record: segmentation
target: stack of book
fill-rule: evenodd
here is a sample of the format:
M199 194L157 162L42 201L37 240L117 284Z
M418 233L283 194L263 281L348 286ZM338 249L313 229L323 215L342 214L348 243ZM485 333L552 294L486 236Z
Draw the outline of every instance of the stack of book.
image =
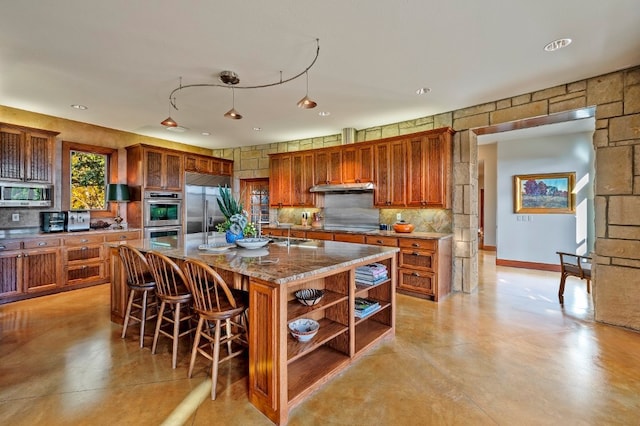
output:
M375 300L366 298L356 297L355 300L355 316L358 318L363 318L369 315L380 308L380 304Z
M388 279L388 272L386 266L382 264L377 263L373 263L367 265L356 268L356 276L355 278L357 283L365 285L374 285L379 283Z

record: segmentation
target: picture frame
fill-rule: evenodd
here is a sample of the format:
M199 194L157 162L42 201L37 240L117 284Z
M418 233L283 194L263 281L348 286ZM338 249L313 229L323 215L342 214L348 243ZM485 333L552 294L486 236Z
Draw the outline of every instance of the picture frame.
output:
M574 192L575 178L575 172L567 172L563 173L530 174L522 175L514 175L514 213L545 214L571 214L575 213L575 196Z

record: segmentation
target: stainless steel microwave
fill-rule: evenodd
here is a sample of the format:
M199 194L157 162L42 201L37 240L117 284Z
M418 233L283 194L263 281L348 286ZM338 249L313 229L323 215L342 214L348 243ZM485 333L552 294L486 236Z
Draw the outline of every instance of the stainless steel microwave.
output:
M48 184L11 182L0 182L0 207L51 207L53 202L53 186Z

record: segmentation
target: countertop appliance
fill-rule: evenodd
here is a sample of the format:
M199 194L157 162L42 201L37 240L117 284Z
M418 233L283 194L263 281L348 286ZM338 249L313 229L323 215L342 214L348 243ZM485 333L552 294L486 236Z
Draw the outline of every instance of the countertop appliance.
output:
M53 186L48 184L11 182L0 182L0 207L51 207L53 198Z
M205 234L211 231L215 231L215 226L225 221L225 219L220 210L217 201L220 197L220 187L230 186L231 180L229 176L218 176L193 173L186 173L186 234L203 232Z
M85 210L78 210L74 211L68 211L66 215L66 230L70 232L81 231L86 231L90 230L90 212Z
M64 231L65 227L66 216L65 212L40 212L40 230L45 233L61 232Z

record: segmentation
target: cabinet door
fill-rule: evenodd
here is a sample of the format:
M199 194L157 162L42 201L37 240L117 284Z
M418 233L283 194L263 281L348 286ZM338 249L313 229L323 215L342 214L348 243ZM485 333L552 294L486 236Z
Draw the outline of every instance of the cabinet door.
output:
M405 149L404 140L390 141L392 142L381 143L375 146L376 184L376 189L374 193L374 204L380 207L405 206Z
M357 170L358 167L356 150L355 146L350 146L343 149L342 154L342 179L343 183L352 183L359 182L359 178Z
M330 182L329 169L329 155L328 151L325 150L314 153L314 179L316 184L327 184Z
M373 182L374 178L374 160L373 145L367 145L356 148L356 157L355 182Z
M145 174L144 179L144 186L148 189L162 189L163 183L162 175L163 173L163 151L151 150L147 149L144 153Z
M233 172L233 161L221 160L221 165L220 174L223 175L227 176L231 176Z
M0 179L15 181L21 181L24 174L24 153L23 132L8 128L0 128Z
M270 186L269 201L271 206L276 207L290 206L292 201L291 188L291 155L287 154L288 155L279 155L270 157Z
M412 206L423 206L426 202L425 196L427 159L426 156L428 149L428 144L425 137L416 137L407 141L407 181L412 183L407 188L406 192L407 196L407 205Z
M19 294L23 291L21 286L22 268L22 252L11 251L9 252L0 252L0 298Z
M43 135L35 133L29 133L27 136L28 140L27 147L25 154L25 171L24 178L26 181L46 183L52 183L53 181L51 164L53 163L51 138L47 135Z
M54 289L59 281L61 266L60 248L48 248L46 249L40 249L24 251L22 259L23 265L23 289L28 293Z
M303 153L301 154L292 154L291 166L292 184L292 205L297 206L314 206L314 194L308 191L313 185L313 160L314 158L312 153Z
M450 195L448 187L451 156L451 141L449 131L429 134L411 139L407 141L407 181L412 183L407 188L407 206L413 206L447 208L450 206Z
M204 173L212 173L213 171L212 165L213 159L203 156L193 155L187 154L185 157L185 171L191 172Z
M183 173L182 156L181 154L167 153L165 155L164 167L165 165L164 174L164 189L174 190L178 191L182 190L182 177Z

